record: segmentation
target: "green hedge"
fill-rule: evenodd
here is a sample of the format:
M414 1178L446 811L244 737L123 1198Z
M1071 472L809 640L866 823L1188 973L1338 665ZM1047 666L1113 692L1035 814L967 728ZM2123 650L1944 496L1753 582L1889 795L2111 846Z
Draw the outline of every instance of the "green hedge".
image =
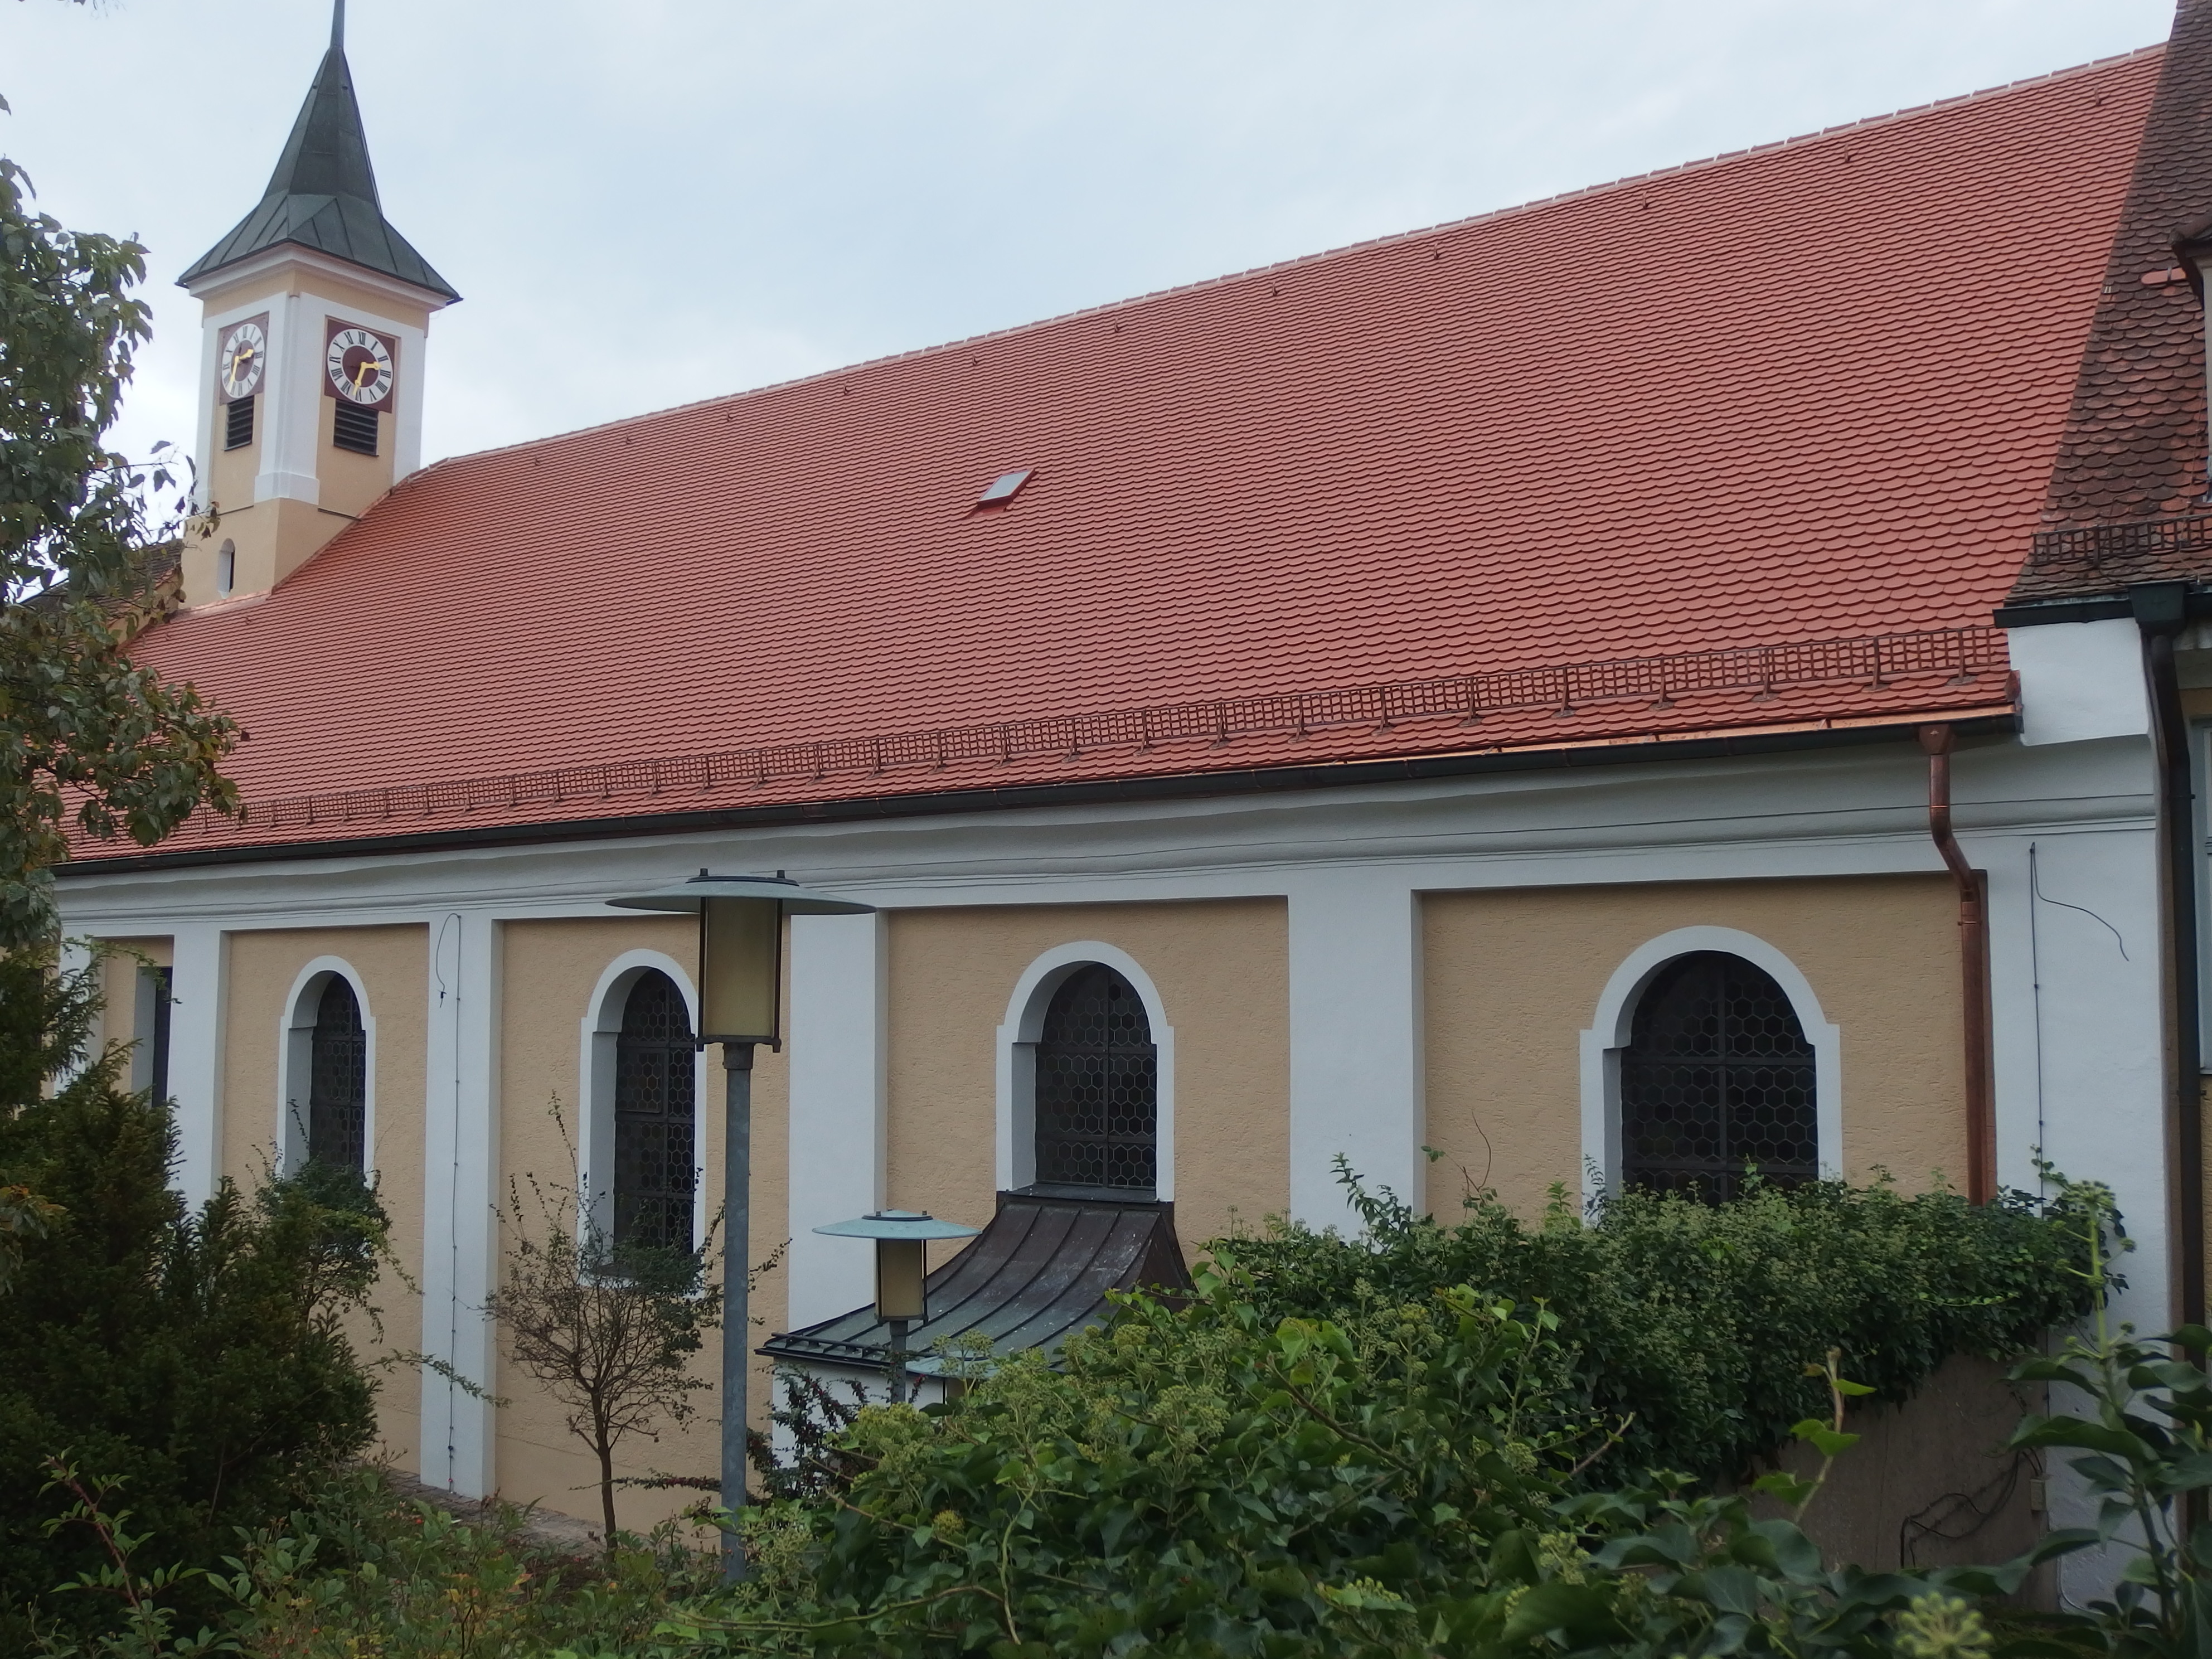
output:
M1541 1218L1528 1224L1488 1193L1471 1197L1455 1225L1414 1214L1389 1194L1373 1195L1340 1170L1367 1228L1362 1238L1279 1224L1261 1237L1217 1241L1209 1248L1249 1273L1253 1299L1268 1317L1356 1319L1363 1310L1422 1299L1438 1287L1468 1284L1528 1310L1540 1304L1553 1314L1570 1372L1558 1407L1566 1417L1633 1418L1602 1479L1616 1481L1644 1468L1669 1468L1709 1480L1742 1476L1789 1438L1792 1424L1821 1412L1824 1386L1803 1367L1839 1347L1845 1372L1890 1401L1905 1399L1954 1353L2011 1358L2093 1306L2084 1200L2062 1182L2049 1200L2015 1192L1981 1206L1945 1190L1907 1196L1887 1182L1861 1188L1832 1182L1787 1189L1755 1186L1742 1198L1718 1205L1635 1192L1607 1199L1585 1218L1558 1188Z

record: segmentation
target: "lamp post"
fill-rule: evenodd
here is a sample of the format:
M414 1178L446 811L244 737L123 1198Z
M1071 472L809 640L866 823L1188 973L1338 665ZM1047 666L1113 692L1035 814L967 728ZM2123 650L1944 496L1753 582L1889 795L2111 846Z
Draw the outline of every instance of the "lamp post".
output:
M779 1048L783 919L789 915L866 915L875 907L807 890L781 876L715 876L702 869L696 878L639 896L606 901L617 908L698 915L699 920L698 1044L720 1043L726 1079L726 1106L720 1476L722 1504L733 1514L745 1504L746 1438L746 1373L750 1343L747 1274L750 1224L750 1085L756 1045ZM723 1539L723 1577L732 1583L745 1576L742 1547L733 1527Z
M891 1402L902 1405L907 1400L907 1334L911 1325L927 1322L926 1250L928 1240L975 1237L979 1229L935 1218L926 1212L890 1209L813 1229L819 1235L872 1238L876 1247L876 1316L890 1326L890 1340L887 1370Z

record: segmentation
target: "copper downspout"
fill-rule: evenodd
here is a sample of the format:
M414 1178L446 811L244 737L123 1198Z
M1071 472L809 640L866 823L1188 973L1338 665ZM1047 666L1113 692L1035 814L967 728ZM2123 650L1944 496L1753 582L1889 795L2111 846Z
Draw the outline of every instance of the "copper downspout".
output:
M1929 758L1929 818L1931 838L1957 885L1960 901L1960 932L1964 1007L1964 1048L1966 1118L1967 1196L1972 1203L1987 1204L1996 1197L1995 1114L1990 1072L1990 1016L1985 901L1980 878L1967 862L1953 834L1950 757L1954 744L1954 730L1947 723L1920 726L1918 742Z

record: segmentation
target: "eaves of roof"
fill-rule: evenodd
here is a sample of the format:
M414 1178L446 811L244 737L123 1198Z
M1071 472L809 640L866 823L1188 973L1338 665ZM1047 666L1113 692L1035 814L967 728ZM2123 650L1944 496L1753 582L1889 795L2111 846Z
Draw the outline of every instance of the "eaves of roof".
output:
M1468 778L1498 774L1708 761L1912 743L1921 725L1942 722L1967 740L2009 737L2018 730L2018 708L2009 700L1996 706L1940 707L1856 720L1816 720L1674 738L1601 738L1529 747L1389 758L1100 777L1088 780L867 794L775 805L725 805L552 819L495 818L482 823L428 830L362 823L325 824L313 836L257 842L249 828L234 842L194 847L167 843L159 851L108 851L115 843L80 844L72 860L54 868L58 879L242 864L389 856L481 848L524 846L1059 807L1161 802Z

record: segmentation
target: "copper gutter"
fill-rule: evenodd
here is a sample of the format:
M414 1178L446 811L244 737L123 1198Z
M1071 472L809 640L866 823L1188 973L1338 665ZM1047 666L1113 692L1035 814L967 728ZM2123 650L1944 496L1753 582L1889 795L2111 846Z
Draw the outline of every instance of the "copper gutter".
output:
M2160 797L2159 823L2166 916L2165 946L2172 1101L2169 1111L2175 1310L2179 1323L2201 1323L2206 1314L2205 1204L2201 1006L2197 885L2201 843L2196 826L2195 789L2187 715L2181 703L2175 659L2177 639L2188 623L2189 583L2177 581L2131 585L2127 595L2141 634Z
M1956 736L1949 724L1930 724L1918 727L1918 743L1929 757L1929 818L1931 838L1958 887L1963 997L1967 1196L1972 1202L1984 1205L1996 1197L1995 1113L1991 1082L1988 950L1985 896L1980 878L1968 863L1953 833L1950 758Z

